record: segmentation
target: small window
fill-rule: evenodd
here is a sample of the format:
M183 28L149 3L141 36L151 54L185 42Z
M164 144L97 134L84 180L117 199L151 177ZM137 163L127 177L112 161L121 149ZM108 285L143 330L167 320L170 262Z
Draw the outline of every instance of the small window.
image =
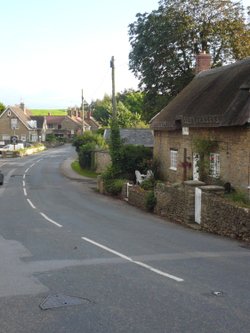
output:
M174 149L170 149L170 169L173 170L177 170L177 163L178 151Z
M210 176L214 178L219 178L220 176L220 155L217 153L210 153Z

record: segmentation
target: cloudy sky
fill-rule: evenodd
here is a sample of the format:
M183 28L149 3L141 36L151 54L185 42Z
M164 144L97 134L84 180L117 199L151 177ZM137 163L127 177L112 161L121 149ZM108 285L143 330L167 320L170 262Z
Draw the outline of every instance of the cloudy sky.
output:
M132 74L128 69L128 56L130 49L128 38L128 25L136 20L136 13L150 12L158 7L158 0L50 0L0 0L0 10L1 14L0 29L1 50L0 55L0 101L7 105L18 104L21 100L30 108L67 108L68 106L79 105L81 101L81 88L87 102L103 97L105 93L111 95L111 76L110 61L111 57L115 56L116 78L116 92L131 88L137 88L137 82ZM250 0L243 0L246 5Z

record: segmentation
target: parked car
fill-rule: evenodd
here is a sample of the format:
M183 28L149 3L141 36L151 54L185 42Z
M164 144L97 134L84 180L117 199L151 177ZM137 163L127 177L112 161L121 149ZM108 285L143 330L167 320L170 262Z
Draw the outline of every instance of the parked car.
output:
M22 149L24 148L24 144L22 143L17 143L16 145L10 144L7 145L1 148L0 149L0 154L3 151L12 151Z

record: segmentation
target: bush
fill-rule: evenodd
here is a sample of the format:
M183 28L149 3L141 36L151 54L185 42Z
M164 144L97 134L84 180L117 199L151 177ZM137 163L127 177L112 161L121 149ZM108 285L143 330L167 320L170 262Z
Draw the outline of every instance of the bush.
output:
M156 198L154 194L154 191L150 191L146 194L145 201L145 205L148 211L153 211L156 204Z
M146 173L148 169L148 161L152 159L152 152L153 151L148 148L143 146L125 145L121 147L121 164L120 162L121 168L121 172L122 176L131 180L134 180L135 174L135 170L139 169L142 173Z
M104 181L104 188L106 191L108 193L112 195L119 195L122 191L123 186L124 182L124 179L108 179Z
M238 203L238 204L243 206L250 207L250 201L246 193L244 192L238 191L234 191L228 194L225 194L225 198L229 198L227 199L234 201L232 202Z
M79 158L79 163L81 167L81 168L86 169L91 169L92 167L92 153L95 148L95 144L93 143L88 143L84 145L82 145L79 149L79 154L78 152Z
M145 179L141 184L141 187L145 190L153 190L155 185L155 181L154 177L150 177L149 179Z
M76 151L78 152L80 151L80 147L87 144L92 143L95 145L93 146L97 146L101 148L102 148L107 146L105 141L103 137L99 134L94 133L90 131L86 131L83 135L79 135L74 137L73 140L72 145L76 147Z

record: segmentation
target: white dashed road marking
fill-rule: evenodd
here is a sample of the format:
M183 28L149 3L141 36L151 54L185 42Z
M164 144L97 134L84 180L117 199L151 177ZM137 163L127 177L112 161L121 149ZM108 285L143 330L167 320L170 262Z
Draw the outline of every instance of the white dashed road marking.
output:
M123 254L105 246L90 239L85 237L80 237L84 240L96 246L105 250L122 258L123 259L140 266L149 270L157 274L174 280L178 282L182 282L184 281L183 279L173 275L167 273L157 269L151 266L138 261L135 261L131 258Z

